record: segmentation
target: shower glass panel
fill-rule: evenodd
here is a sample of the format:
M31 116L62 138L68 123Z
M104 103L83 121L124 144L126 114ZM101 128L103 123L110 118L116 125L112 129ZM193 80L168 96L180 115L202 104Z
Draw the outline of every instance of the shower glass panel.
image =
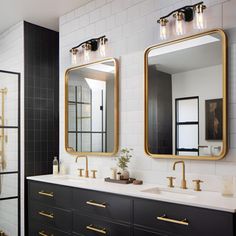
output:
M20 197L20 144L20 113L19 115L20 107L20 85L19 87L20 79L20 74L18 73L4 71L0 71L0 236L19 236L20 234Z

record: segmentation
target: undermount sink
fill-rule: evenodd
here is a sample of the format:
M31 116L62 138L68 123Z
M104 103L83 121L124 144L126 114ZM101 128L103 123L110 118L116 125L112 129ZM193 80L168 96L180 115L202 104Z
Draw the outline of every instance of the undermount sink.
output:
M154 194L166 197L179 198L191 199L196 198L196 195L188 190L166 188L162 188L156 187L155 188L151 188L143 190L141 190L141 192L150 193L150 194Z
M82 183L86 182L86 180L81 178L79 178L75 176L74 177L72 176L65 176L67 175L63 176L57 175L59 176L53 176L52 178L57 180L61 180L65 181L64 180L66 181L78 183Z

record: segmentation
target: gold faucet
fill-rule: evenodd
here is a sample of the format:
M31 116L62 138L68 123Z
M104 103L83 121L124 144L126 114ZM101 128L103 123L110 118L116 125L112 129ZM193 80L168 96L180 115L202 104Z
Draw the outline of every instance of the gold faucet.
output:
M78 159L82 157L84 157L86 159L86 163L85 176L87 178L89 178L88 161L88 157L86 156L77 156L75 161L77 164ZM82 178L82 170L84 169L79 169L80 171L80 175Z
M176 164L182 164L182 175L181 188L183 189L187 189L187 185L185 175L185 165L184 161L175 161L173 165L173 170L175 170Z

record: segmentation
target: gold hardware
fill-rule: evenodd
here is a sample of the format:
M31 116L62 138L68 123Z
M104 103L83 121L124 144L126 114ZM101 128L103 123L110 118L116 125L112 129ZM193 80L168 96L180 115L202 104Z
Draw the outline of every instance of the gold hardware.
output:
M227 51L227 37L225 33L222 29L214 29L212 30L203 32L185 37L175 40L158 44L153 46L148 47L145 51L144 56L144 96L145 100L144 115L144 122L145 120L144 129L145 143L144 147L145 153L153 158L166 159L179 159L200 160L207 160L214 161L219 160L225 157L227 153L228 149L228 136L227 132L228 128L227 117L227 75L228 77L227 68L227 62L228 58ZM148 80L149 76L148 65L149 60L148 57L149 53L156 49L174 45L177 43L185 42L185 41L199 38L205 36L212 35L217 34L221 38L222 54L222 86L223 108L223 116L222 114L223 122L223 130L222 128L223 138L222 140L223 144L223 148L221 154L217 156L191 156L187 155L185 156L181 156L169 154L163 154L153 153L150 151L149 140L149 133L148 129L149 125L149 100L148 102L149 95Z
M84 157L86 159L86 163L85 176L87 178L89 178L88 161L88 157L86 156L79 156L81 155L77 156L75 161L77 164L78 159ZM80 172L80 177L82 177L82 170L84 169L78 169Z
M177 178L174 177L167 177L167 178L169 181L168 187L173 188L174 188L173 180Z
M83 170L85 170L80 168L78 169L79 173L79 176L82 177L83 175Z
M185 20L184 19L184 15L186 15L182 12L181 11L174 13L173 16L174 17L179 21Z
M187 185L185 175L185 165L184 161L177 161L175 162L174 162L173 166L173 170L175 170L176 164L182 164L182 173L181 188L183 189L187 189Z
M88 119L92 117L90 116L86 116L82 117L77 117L77 119Z
M52 213L47 213L43 211L39 211L38 214L45 217L52 219L54 218L54 214Z
M105 234L107 233L105 228L100 229L91 224L88 226L86 226L86 229L92 231L106 235Z
M203 13L203 12L206 8L206 6L202 4L200 4L196 6L195 9L197 13Z
M186 218L182 220L178 220L167 218L168 217L164 214L163 216L157 217L158 220L167 222L172 223L183 225L188 226L189 224Z
M1 230L0 231L0 236L6 236L4 232Z
M92 174L92 178L96 178L96 174L97 170L91 170Z
M1 132L0 136L1 142L0 151L1 149L0 160L0 171L4 171L6 169L7 165L5 154L5 142L7 142L4 137L5 137L5 129L3 128L0 128ZM5 96L7 93L7 88L2 88L4 89L0 89L1 97L1 107L2 105L1 114L1 123L0 125L3 127L5 126ZM0 176L0 195L2 191L2 176Z
M203 181L198 179L194 180L193 179L193 183L195 183L195 185L194 190L197 191L202 191L200 185L202 182L203 184Z
M54 193L52 192L48 193L42 190L37 193L40 195L41 195L49 197L54 197Z
M105 208L107 207L105 202L103 203L96 203L95 201L91 200L90 200L86 202L87 205L96 206L96 207Z
M53 236L55 235L51 234L50 235L45 233L45 231L43 230L39 232L39 235L42 236Z
M118 152L119 138L119 63L117 59L113 58L108 58L94 62L78 66L72 67L67 69L65 73L65 126L65 148L67 152L73 155L84 155L105 156L112 156ZM108 63L113 61L115 69L114 78L115 76L114 85L114 136L114 147L112 151L110 152L79 152L69 148L68 129L68 113L69 115L68 108L68 86L69 76L70 72L80 69L86 68L88 66L100 63Z

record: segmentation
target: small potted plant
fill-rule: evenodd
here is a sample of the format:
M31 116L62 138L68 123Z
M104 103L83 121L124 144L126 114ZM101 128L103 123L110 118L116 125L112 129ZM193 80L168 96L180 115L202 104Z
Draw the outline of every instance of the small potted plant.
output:
M132 153L133 149L131 148L122 148L120 152L120 156L118 158L118 162L117 164L121 171L120 170L121 174L121 179L129 179L129 171L127 170L128 166L128 162L129 164L131 157L132 159Z

